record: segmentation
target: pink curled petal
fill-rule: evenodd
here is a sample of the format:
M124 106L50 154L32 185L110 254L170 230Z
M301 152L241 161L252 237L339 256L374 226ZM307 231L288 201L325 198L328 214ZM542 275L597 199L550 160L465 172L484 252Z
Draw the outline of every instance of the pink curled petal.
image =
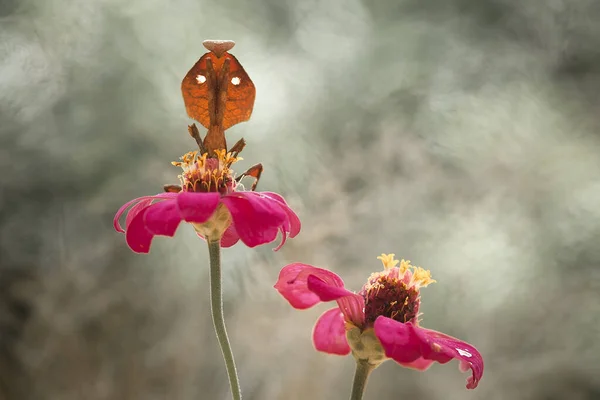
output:
M308 289L318 295L321 301L326 302L340 299L340 298L348 296L356 296L356 294L344 288L331 283L326 282L315 275L309 275L307 278L307 285Z
M470 365L468 362L461 360L459 364L459 370L464 373L465 372L466 372L470 369Z
M299 233L301 226L300 220L294 212L286 205L281 205L282 209L287 213L287 219L284 224L280 227L280 231L282 235L282 239L279 245L272 250L277 251L282 248L286 241L289 233L289 237L293 238Z
M343 288L343 282L339 276L329 271L305 264L299 263L294 263L286 266L280 271L279 278L274 286L285 299L296 309L307 309L322 301L318 295L309 289L307 285L307 280L309 276L313 275Z
M343 313L347 320L351 322L356 326L360 326L364 325L365 319L365 315L364 311L365 307L364 298L361 296L353 293L352 296L348 296L338 299L337 303L340 309Z
M404 324L389 318L381 316L376 319L374 326L375 333L385 351L386 356L401 364L411 364L421 358L421 343L418 337L414 334L410 324Z
M151 204L154 199L160 199L173 197L174 193L163 193L155 195L140 197L129 201L119 208L113 220L113 225L116 231L123 233L126 231L120 226L119 220L125 210L135 203L142 203L134 205L128 213L125 226L127 227L132 219L139 213L142 209Z
M299 218L295 212L290 208L286 206L284 209L288 217L289 223L289 230L288 228L290 238L293 238L297 236L301 229L301 223Z
M278 230L280 231L282 235L282 239L279 245L273 249L273 251L277 251L281 249L285 243L287 239L287 234L285 229L281 228Z
M231 224L225 231L221 239L221 245L223 248L227 248L232 246L236 244L239 240L240 239L238 234L237 233L233 224Z
M219 193L214 192L208 193L186 192L179 192L177 198L177 202L180 212L181 218L187 222L200 223L206 222L214 213L219 203L221 197Z
M319 298L323 302L336 300L340 309L343 313L346 319L359 326L364 323L364 299L363 297L335 284L335 282L328 283L316 275L309 275L307 278L307 288L316 294Z
M382 344L387 356L404 365L407 363L412 364L421 359L435 361L442 364L446 363L453 359L461 361L460 370L472 369L472 376L467 379L467 389L474 389L483 375L484 365L483 359L475 347L465 342L439 332L422 328L409 323L402 323L380 315L375 322L374 326L376 335Z
M301 223L299 217L290 209L288 209L288 217L290 220L290 238L293 238L297 236L301 229Z
M135 217L131 221L126 232L126 242L133 251L137 253L148 253L150 248L151 242L154 236L151 232L146 229L144 218L145 214L151 205L137 213Z
M182 219L180 213L177 202L174 200L168 200L156 203L151 206L145 211L144 220L146 229L153 234L173 237Z
M283 197L278 194L271 192L239 192L246 197L255 197L261 199L266 203L270 203L271 207L279 207L279 209L285 213L284 217L278 227L282 237L280 244L272 250L277 251L283 247L287 240L288 236L292 238L298 234L301 226L299 218L287 204L283 198ZM271 236L272 232L270 232Z
M224 197L221 200L228 208L232 216L233 223L238 234L243 243L250 247L254 247L274 241L280 228L285 223L286 215L275 201L269 198L263 197L254 192L236 192L232 194Z
M115 230L121 233L125 233L125 231L120 224L119 220L122 215L128 207L132 205L134 203L138 202L138 203L144 200L147 202L146 206L150 204L151 200L149 201L145 199L147 198L142 197L131 200L120 207L115 216L113 220L113 226ZM130 211L127 218L132 214L130 209ZM126 226L128 226L128 224L126 221ZM137 211L135 214L137 215Z
M284 198L280 195L276 193L272 192L261 192L261 194L270 197L274 199L281 204L282 208L286 213L289 221L289 226L288 230L290 238L294 238L300 231L301 227L301 223L299 218L295 212L290 208Z
M423 342L422 353L424 358L433 360L441 363L445 363L455 358L460 361L459 368L464 371L471 368L472 376L468 378L466 388L471 389L476 388L483 374L484 368L484 362L482 357L478 350L473 346L463 341L440 332L410 325L417 336Z
M344 317L338 306L327 311L320 316L315 325L313 332L313 341L315 348L319 351L331 354L344 355L349 354L351 350L346 338L346 333Z
M125 218L125 230L129 229L129 226L134 217L138 215L138 213L144 209L152 204L153 200L154 199L144 199L133 205L129 210Z

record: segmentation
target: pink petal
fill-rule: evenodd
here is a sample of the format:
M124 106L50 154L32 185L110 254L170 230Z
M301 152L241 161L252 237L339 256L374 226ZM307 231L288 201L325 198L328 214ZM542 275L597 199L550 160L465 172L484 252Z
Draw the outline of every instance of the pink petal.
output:
M387 356L402 364L418 362L419 359L436 361L443 364L453 359L461 360L461 369L470 368L473 375L467 379L467 389L474 389L483 375L484 363L480 354L472 345L439 332L418 327L409 322L404 324L386 317L380 316L374 323L375 332L385 351Z
M414 362L421 357L420 342L418 338L410 328L411 324L403 324L389 318L380 316L376 320L374 325L375 333L382 345L386 353L386 356L402 364Z
M341 311L338 307L335 307L322 314L317 321L313 331L313 342L316 350L331 354L344 355L349 354L351 350L346 338L346 333L344 317Z
M125 226L128 227L134 217L144 208L151 204L153 200L158 199L166 199L171 198L177 195L176 193L162 193L156 195L139 197L128 202L121 207L117 212L114 218L113 223L114 228L119 232L123 233L126 231L120 226L119 220L122 215L128 207L135 203L138 203L130 209L126 218L126 222Z
M264 197L255 192L235 192L220 199L228 208L232 216L233 223L238 234L243 243L249 247L253 247L274 241L281 226L284 225L287 216L276 201L268 197Z
M239 240L240 239L238 234L237 233L233 224L230 224L230 225L223 234L222 238L221 239L221 245L223 248L227 248L232 246L236 244Z
M134 217L138 215L140 211L141 211L152 204L154 200L155 199L149 198L151 199L144 199L139 202L131 207L127 213L126 217L125 218L125 230L128 230L131 223ZM125 231L121 230L122 234Z
M284 198L280 195L274 192L256 192L254 193L259 193L262 195L270 197L275 200L287 206L287 203Z
M289 228L288 230L290 238L294 238L300 231L301 227L301 222L297 215L288 205L284 198L280 195L276 193L272 192L260 192L261 195L270 197L279 202L282 208L286 213L288 217L289 223Z
M220 201L220 194L215 192L206 193L192 192L179 192L177 195L177 202L180 212L181 218L187 222L202 223L207 221L214 213Z
M284 227L280 227L279 231L281 232L282 236L281 242L273 250L273 251L277 251L281 249L285 243L287 239L287 231Z
M359 296L354 293L348 290L343 287L336 285L336 282L327 282L313 274L307 275L307 286L309 290L318 295L321 301L326 302L333 301L341 298L347 296Z
M150 205L137 213L133 218L126 231L126 242L133 251L139 253L148 253L150 248L151 242L154 236L145 226L144 218L147 211L153 205Z
M301 309L306 309L320 302L336 300L340 309L344 314L347 320L361 327L364 323L364 299L360 296L344 288L343 280L336 274L327 270L300 263L295 263L286 266L282 269L275 287L288 301L294 308Z
M473 346L463 341L436 331L417 327L413 327L414 330L424 343L429 344L423 351L424 358L431 359L443 363L452 359L456 359L460 360L459 368L464 372L469 368L472 372L472 376L467 379L467 388L472 389L476 388L483 374L484 368L484 362L482 357L478 350Z
M180 213L177 201L173 200L167 200L154 204L146 210L144 218L145 226L148 231L155 235L160 235L173 237L182 219Z
M318 295L321 301L329 301L336 300L340 309L344 314L347 320L358 326L363 326L365 317L364 312L365 303L362 296L348 290L326 281L315 275L312 274L307 277L307 286L309 290Z
M280 271L279 277L277 282L274 286L280 293L294 308L301 309L307 309L322 301L317 294L307 288L307 278L311 275L319 277L335 286L343 287L343 282L341 278L332 272L312 266L300 263L294 263L286 266Z

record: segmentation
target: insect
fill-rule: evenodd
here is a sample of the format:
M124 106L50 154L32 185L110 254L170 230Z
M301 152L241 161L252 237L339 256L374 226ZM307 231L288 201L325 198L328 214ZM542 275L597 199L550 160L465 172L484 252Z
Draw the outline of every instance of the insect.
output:
M236 57L228 53L235 45L235 41L225 40L206 40L202 43L209 52L204 54L187 73L182 82L181 87L184 102L188 116L197 121L208 130L206 136L202 139L195 124L189 126L188 131L198 144L201 154L208 153L208 157L216 157L215 150L225 150L235 156L241 152L245 145L245 139L241 139L228 151L225 135L225 130L232 126L250 119L254 105L256 90L252 81ZM236 178L238 182L246 176L256 178L251 188L254 192L263 168L261 164L256 164Z

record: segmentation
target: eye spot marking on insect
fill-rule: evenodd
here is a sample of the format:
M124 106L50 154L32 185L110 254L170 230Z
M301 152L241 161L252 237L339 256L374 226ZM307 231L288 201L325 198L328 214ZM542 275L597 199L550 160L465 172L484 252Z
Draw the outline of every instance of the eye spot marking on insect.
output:
M238 77L233 77L231 80L231 82L232 84L237 86L238 85L241 83L241 79Z
M196 76L196 81L200 84L201 84L205 82L206 82L206 77L203 75L200 74Z

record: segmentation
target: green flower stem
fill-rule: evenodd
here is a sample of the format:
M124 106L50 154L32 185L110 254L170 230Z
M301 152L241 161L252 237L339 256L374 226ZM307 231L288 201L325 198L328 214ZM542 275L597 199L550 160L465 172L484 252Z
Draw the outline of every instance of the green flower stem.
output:
M356 360L356 367L350 400L362 400L363 396L367 383L368 377L375 367L375 366L367 362L367 360Z
M241 391L233 354L226 330L223 311L222 288L220 253L220 240L215 241L207 240L209 250L210 264L210 285L211 307L211 312L216 335L220 345L223 356L225 362L232 394L234 400L242 400Z

